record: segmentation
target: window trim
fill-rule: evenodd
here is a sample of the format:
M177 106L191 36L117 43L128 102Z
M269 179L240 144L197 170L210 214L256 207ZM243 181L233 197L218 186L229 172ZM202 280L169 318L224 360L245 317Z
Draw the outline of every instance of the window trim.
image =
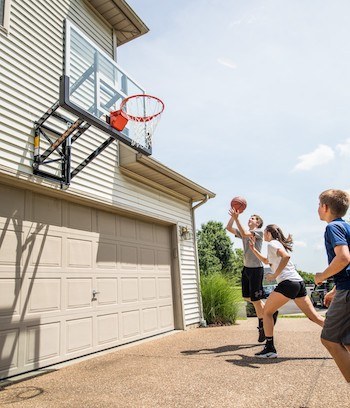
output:
M4 0L4 10L3 19L3 23L0 22L0 29L6 32L8 32L10 24L10 10L11 0Z

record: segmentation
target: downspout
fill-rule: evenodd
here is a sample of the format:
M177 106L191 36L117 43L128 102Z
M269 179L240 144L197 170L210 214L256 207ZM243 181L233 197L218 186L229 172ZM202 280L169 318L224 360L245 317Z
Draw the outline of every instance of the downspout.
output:
M193 236L195 253L195 257L196 273L198 285L198 299L200 318L200 326L206 328L207 324L204 318L202 300L200 284L200 271L199 266L198 251L196 233L196 228L194 211L209 200L209 195L205 195L205 198L201 201L191 208L192 224Z

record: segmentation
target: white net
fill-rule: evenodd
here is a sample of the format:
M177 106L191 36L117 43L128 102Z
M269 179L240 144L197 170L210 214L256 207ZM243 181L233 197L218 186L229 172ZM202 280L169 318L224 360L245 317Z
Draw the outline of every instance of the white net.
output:
M134 95L124 100L121 105L121 109L126 113L129 121L127 125L130 131L130 135L133 145L139 145L148 148L152 148L152 138L155 130L159 122L164 109L164 105L162 101L154 96L146 95Z

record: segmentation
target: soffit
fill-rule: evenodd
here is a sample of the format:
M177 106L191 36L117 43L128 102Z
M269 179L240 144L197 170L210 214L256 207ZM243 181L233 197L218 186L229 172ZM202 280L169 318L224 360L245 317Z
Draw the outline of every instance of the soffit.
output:
M209 198L214 198L215 194L167 167L153 158L145 156L126 146L119 142L119 164L121 171L127 175L153 187L180 198L185 199L188 201L200 201Z
M137 15L125 0L88 0L89 3L111 24L116 31L117 39L117 45L119 46L128 42L148 32L149 30L145 24Z

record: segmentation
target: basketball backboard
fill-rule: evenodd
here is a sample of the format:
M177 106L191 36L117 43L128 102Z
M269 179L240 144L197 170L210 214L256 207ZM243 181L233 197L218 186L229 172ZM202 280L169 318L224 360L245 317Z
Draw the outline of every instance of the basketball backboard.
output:
M65 24L64 59L64 64L60 87L60 105L92 125L97 127L113 136L124 143L147 155L152 153L151 139L146 135L140 139L139 134L136 143L133 134L133 128L128 125L120 132L110 126L107 122L110 111L118 110L122 100L131 95L138 94L144 94L145 90L120 68L116 62L87 36L70 22L66 19Z

